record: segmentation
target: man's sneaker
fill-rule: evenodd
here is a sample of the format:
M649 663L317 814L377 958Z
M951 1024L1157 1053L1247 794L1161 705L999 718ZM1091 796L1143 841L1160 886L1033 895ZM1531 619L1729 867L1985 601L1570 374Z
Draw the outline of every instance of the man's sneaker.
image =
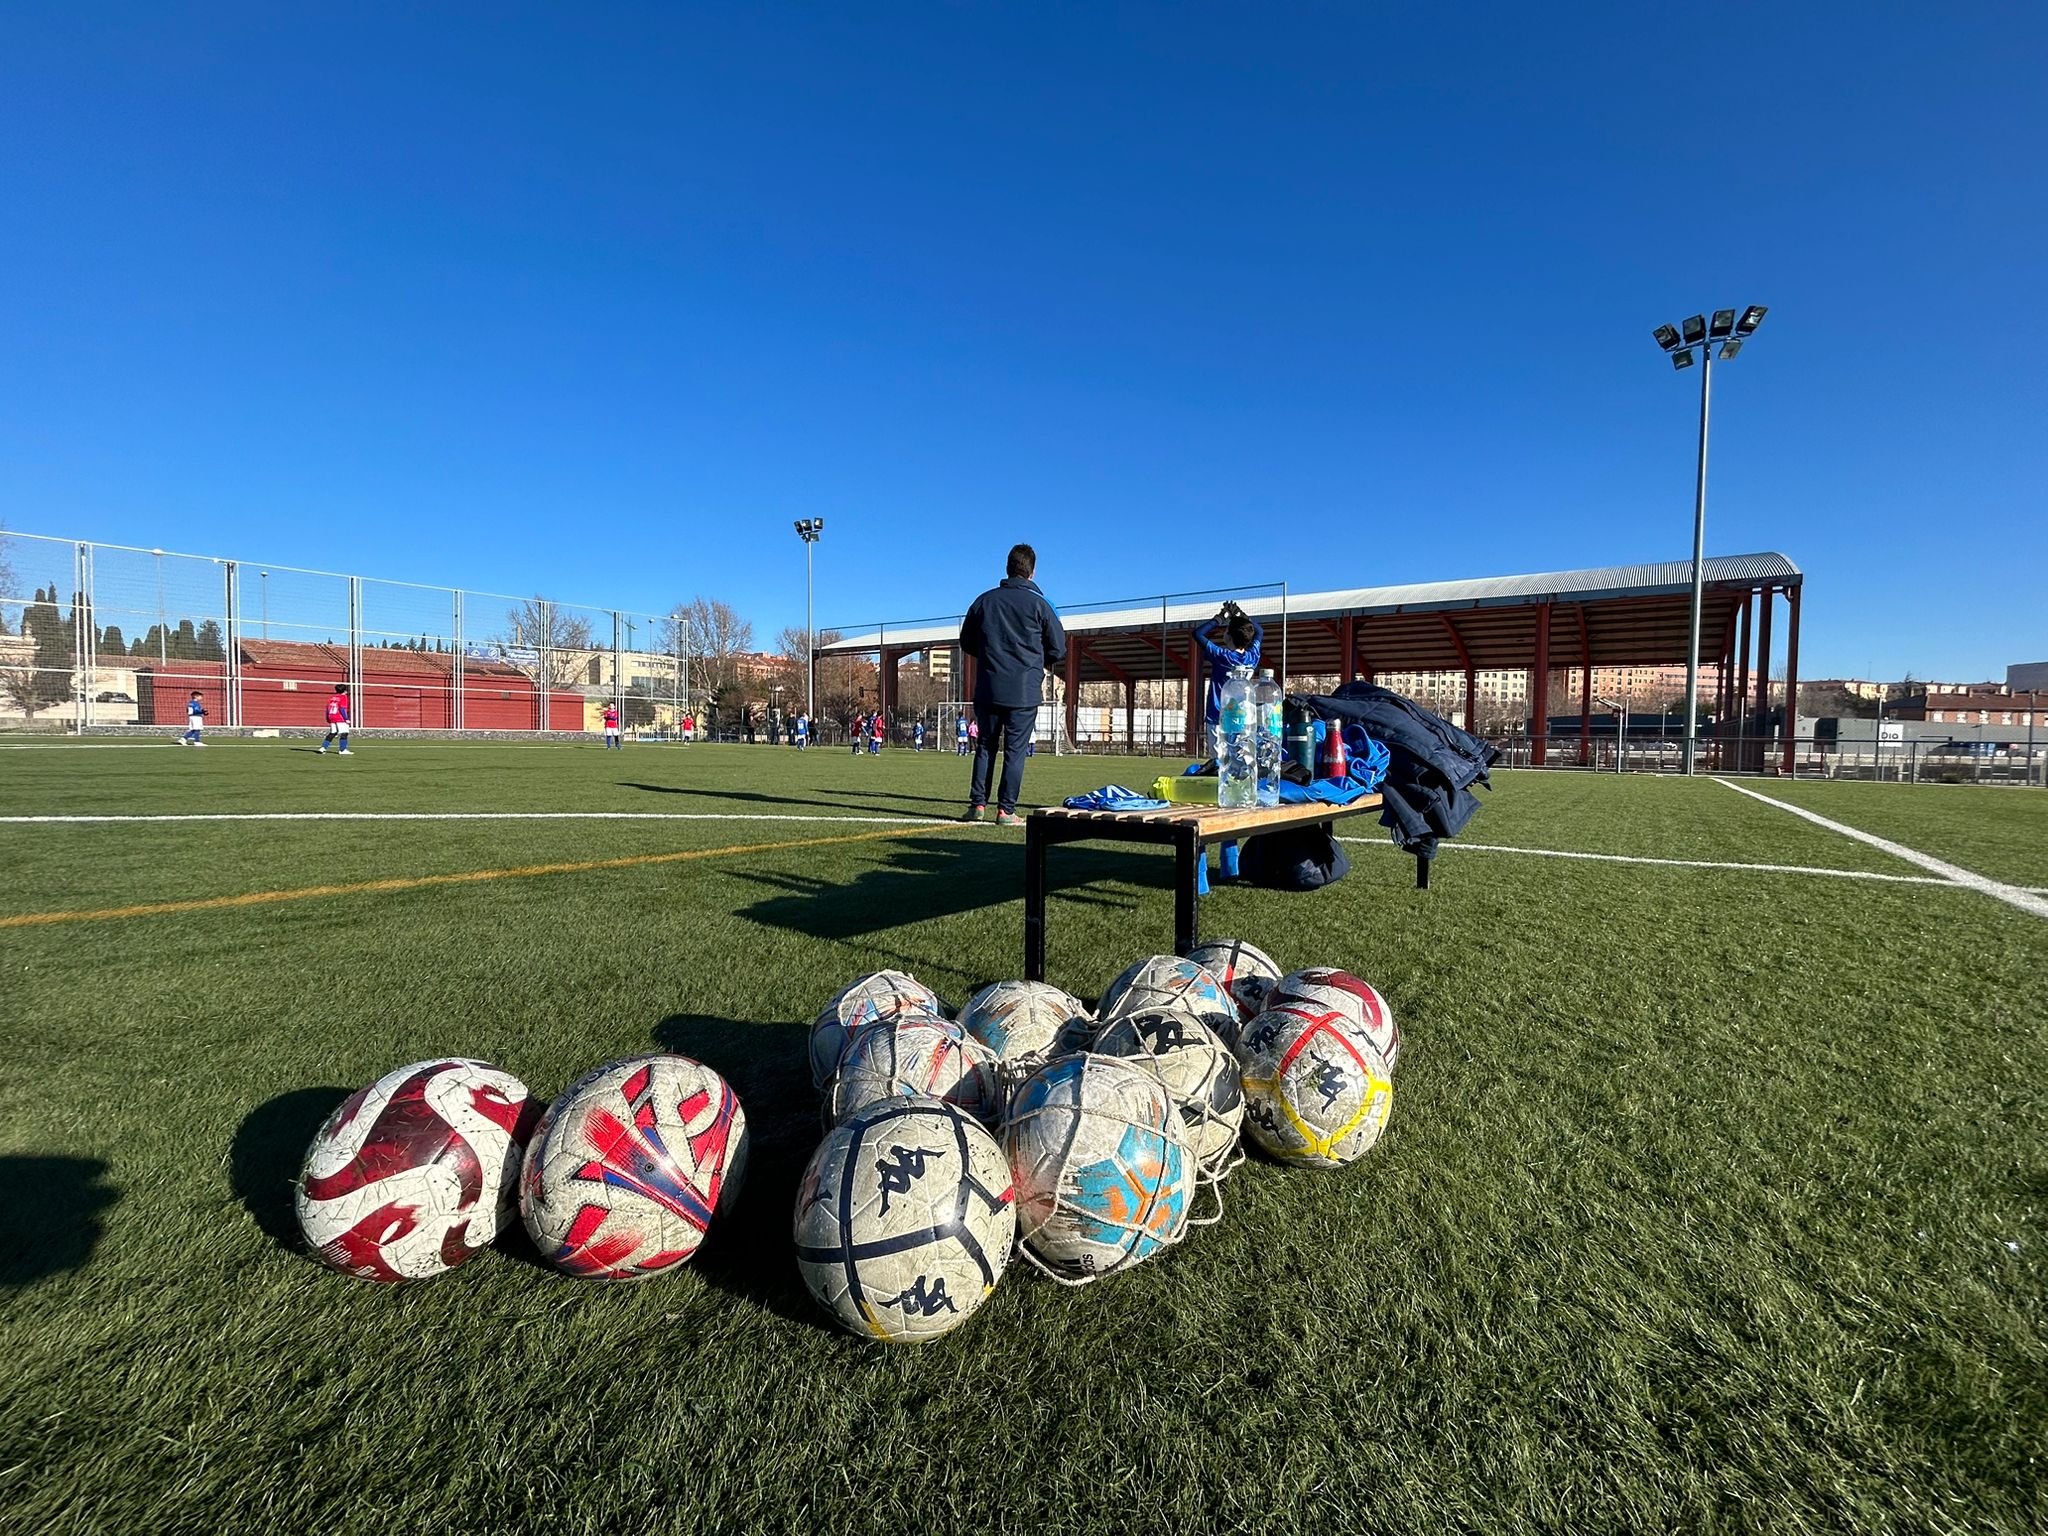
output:
M961 819L966 822L979 822L984 819L986 807L977 805L970 807Z
M340 749L338 755L352 755L351 749L345 747Z
M1015 827L1024 825L1023 819L1013 811L1000 811L995 819L995 825L1003 827Z
M325 755L328 749L324 745L316 750L317 755Z

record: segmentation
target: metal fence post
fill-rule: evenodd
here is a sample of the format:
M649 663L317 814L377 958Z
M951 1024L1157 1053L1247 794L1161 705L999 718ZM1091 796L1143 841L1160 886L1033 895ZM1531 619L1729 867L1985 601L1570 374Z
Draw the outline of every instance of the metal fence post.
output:
M348 580L348 641L347 664L350 696L349 709L349 723L359 726L365 723L365 701L362 696L363 659L362 654L362 579L351 575Z
M89 543L80 542L74 548L74 593L73 597L74 655L75 664L72 701L75 732L82 734L92 726L91 701L92 653L95 647L92 632L96 626L91 599L91 552Z
M452 648L450 730L462 729L464 716L465 658L465 641L463 633L463 606L461 589L453 589L451 593L452 605Z

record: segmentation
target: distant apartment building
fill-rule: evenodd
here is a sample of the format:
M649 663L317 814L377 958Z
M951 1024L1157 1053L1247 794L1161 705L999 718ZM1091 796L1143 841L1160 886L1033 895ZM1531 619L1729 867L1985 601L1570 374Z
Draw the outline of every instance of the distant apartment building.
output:
M2048 693L2048 661L2008 665L2005 684L2007 691L2015 694L2036 692Z
M1892 707L1891 718L1932 723L2026 727L2048 725L2048 701L2029 694L2013 695L2002 687L1949 691L1930 690L1905 696Z

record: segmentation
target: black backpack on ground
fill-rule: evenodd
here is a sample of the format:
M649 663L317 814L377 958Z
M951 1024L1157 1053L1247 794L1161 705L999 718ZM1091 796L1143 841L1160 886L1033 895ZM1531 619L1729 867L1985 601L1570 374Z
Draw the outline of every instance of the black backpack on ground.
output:
M1246 883L1268 889L1291 891L1312 891L1342 879L1350 870L1350 860L1332 834L1328 824L1291 828L1250 838L1241 845L1239 855L1239 878Z

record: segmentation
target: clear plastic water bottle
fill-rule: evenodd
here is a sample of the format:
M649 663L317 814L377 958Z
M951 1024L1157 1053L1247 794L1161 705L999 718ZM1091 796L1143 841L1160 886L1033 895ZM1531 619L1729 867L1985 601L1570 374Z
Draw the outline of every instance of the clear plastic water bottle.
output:
M1252 671L1249 667L1233 667L1222 689L1219 704L1218 741L1218 804L1228 808L1248 808L1257 804L1257 764Z
M1257 800L1261 806L1277 806L1280 802L1279 788L1283 761L1283 693L1271 668L1261 668L1253 689L1253 704L1256 736L1255 745Z

